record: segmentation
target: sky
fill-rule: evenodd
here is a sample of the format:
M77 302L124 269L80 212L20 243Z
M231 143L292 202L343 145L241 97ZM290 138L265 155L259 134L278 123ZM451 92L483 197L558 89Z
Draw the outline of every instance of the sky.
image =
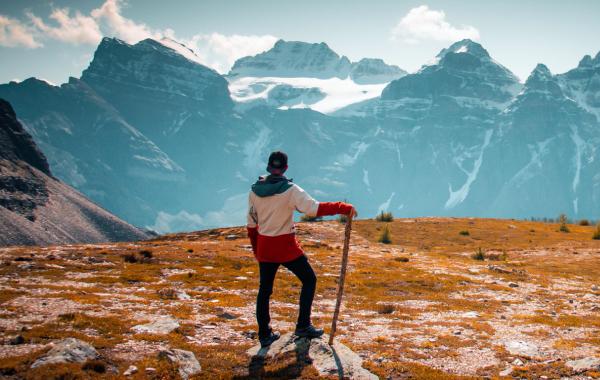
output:
M82 0L0 0L0 84L33 76L57 85L66 82L69 76L79 77L88 65L102 36L117 37L131 44L146 38L172 38L195 50L203 63L225 74L237 58L268 50L277 39L313 42L326 42L334 51L355 61L364 57L379 58L413 73L433 59L440 50L458 40L469 38L481 43L495 59L524 80L539 62L546 64L553 73L562 73L576 66L584 55L596 55L600 50L600 0L546 1L513 0L495 1L409 1L395 0L379 1L331 0L327 1L247 0Z

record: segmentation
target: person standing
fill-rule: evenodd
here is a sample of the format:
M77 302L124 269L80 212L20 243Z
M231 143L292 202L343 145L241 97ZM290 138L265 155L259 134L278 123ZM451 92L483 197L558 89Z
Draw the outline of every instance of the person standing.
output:
M301 337L315 338L323 335L323 330L311 325L311 310L316 287L317 278L295 235L293 216L295 210L314 217L343 214L353 218L356 214L353 205L342 202L318 202L284 175L288 167L288 157L284 152L276 151L269 156L267 170L270 175L258 179L252 186L249 196L247 223L247 230L255 257L259 263L260 283L256 306L256 315L258 326L258 334L261 347L269 346L280 337L279 332L274 332L270 326L269 302L278 268L282 265L296 275L302 284L299 305L299 313L294 335Z

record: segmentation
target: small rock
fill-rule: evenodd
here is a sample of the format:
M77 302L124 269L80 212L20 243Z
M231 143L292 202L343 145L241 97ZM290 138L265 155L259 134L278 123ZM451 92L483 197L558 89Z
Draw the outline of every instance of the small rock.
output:
M230 235L226 235L225 239L228 240L234 240L238 238L238 235L232 234L228 234Z
M255 339L257 338L257 334L256 331L247 330L242 333L243 336L249 339Z
M216 315L220 318L226 319L228 320L232 320L237 319L237 316L234 315L227 312L223 312L223 313Z
M134 365L130 365L127 369L123 374L125 376L129 376L134 374L138 372L138 368Z
M195 356L192 352L178 349L171 349L167 350L163 350L158 353L158 359L165 359L172 363L176 364L178 367L178 371L182 379L186 380L190 377L201 372L201 367L198 361Z
M583 372L591 370L600 370L600 358L588 357L577 360L572 360L565 362L566 366L570 368L576 372Z
M600 290L600 288L596 285L592 285L591 289L594 291L596 291Z
M513 282L509 283L508 286L512 288L516 288L520 286L519 285Z
M147 367L146 369L145 367L145 371L148 373L152 373L156 372L156 368L151 367Z
M524 364L522 360L518 358L516 358L512 363L513 365L518 366L522 366Z
M465 313L462 315L464 318L478 318L479 316L480 315L476 312L474 311L470 311Z
M456 330L452 333L455 335L460 335L463 333L459 330Z
M165 334L167 334L176 329L180 326L177 320L169 316L161 316L152 322L147 324L139 325L134 326L132 329L137 333Z
M32 364L31 368L35 368L43 365L63 363L81 363L98 358L99 356L94 347L87 343L74 338L67 338L51 344L53 345L52 349L38 359Z

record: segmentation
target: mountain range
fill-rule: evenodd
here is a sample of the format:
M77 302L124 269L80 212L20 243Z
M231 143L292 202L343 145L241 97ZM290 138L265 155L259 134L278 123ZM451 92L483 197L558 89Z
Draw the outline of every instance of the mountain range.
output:
M226 76L200 64L192 51L172 41L145 40L133 45L106 37L99 45L90 64L81 76L56 87L36 78L0 85L0 97L10 100L24 126L47 157L53 173L107 209L131 223L164 232L244 223L248 187L263 170L269 151L282 148L290 154L290 176L319 200L349 200L365 217L386 209L399 216L444 215L524 218L554 216L564 212L574 218L600 218L600 168L596 148L600 142L600 55L584 57L577 67L563 74L554 75L541 63L524 83L492 57L483 46L470 40L458 41L440 52L432 62L411 74L377 59L366 58L354 63L322 43L278 41L270 51L239 59Z
M81 194L53 177L48 163L44 155L38 148L31 137L18 121L10 104L0 98L0 226L3 232L0 236L0 246L11 245L43 245L65 243L121 241L145 239L148 234L126 223L90 201Z

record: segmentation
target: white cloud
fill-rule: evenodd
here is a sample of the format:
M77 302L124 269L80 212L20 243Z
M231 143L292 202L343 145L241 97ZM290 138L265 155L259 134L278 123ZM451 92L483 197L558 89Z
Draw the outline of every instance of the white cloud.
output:
M47 24L40 18L31 13L26 13L33 24L45 37L77 45L80 44L96 44L102 39L102 34L98 25L95 19L89 16L85 16L78 12L71 18L69 8L62 8L60 9L54 9L50 15L49 18L54 20L59 26L51 26Z
M121 7L122 1L118 0L106 0L100 8L94 9L91 13L92 17L97 20L108 33L107 34L121 39L129 43L135 43L147 38L161 39L164 35L164 31L153 30L144 23L138 23L121 15Z
M278 39L270 35L225 35L218 33L210 34L199 34L184 42L189 47L196 51L203 60L205 64L222 73L227 73L236 60L244 56L255 55L271 48Z
M475 27L467 25L458 26L458 27L451 25L446 19L445 11L439 10L432 10L426 5L421 5L410 10L391 31L391 39L403 41L407 43L414 44L424 40L445 41L451 42L467 38L477 40L480 38L479 32Z
M221 73L227 73L237 58L257 54L272 47L278 39L272 35L226 35L218 33L204 34L197 34L189 38L176 37L172 29L155 29L144 23L137 22L122 15L122 6L127 3L123 0L105 0L101 6L92 10L88 16L76 11L73 15L68 8L61 8L53 9L49 17L53 22L51 23L32 13L27 13L30 24L25 24L18 20L0 15L0 45L9 47L24 46L31 48L42 47L40 40L47 40L51 39L72 44L98 44L103 36L116 37L132 44L147 38L152 38L158 40L168 38L184 44L195 52L198 57L197 61L211 67ZM172 44L164 43L169 46L177 48Z
M21 21L7 17L3 15L0 15L0 46L9 47L18 47L35 48L40 47L43 45L35 39L35 31L32 27L24 24Z

